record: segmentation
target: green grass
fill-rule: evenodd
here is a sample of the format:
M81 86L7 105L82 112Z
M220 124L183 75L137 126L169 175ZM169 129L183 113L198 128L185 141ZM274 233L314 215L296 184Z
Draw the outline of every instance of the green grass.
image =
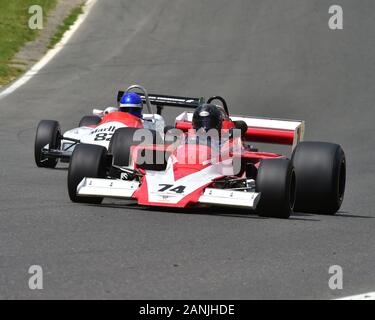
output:
M63 24L58 27L58 29L53 37L52 37L48 46L50 49L54 47L62 38L65 32L70 29L70 27L74 24L77 19L79 15L83 13L82 6L83 8L83 4L82 4L71 11L69 15L63 22Z
M35 39L39 31L29 29L28 22L31 16L28 12L29 7L32 5L39 5L43 8L44 18L45 20L49 10L55 7L57 0L0 0L0 85L5 84L19 75L23 71L20 68L9 66L9 64L17 51L27 42Z

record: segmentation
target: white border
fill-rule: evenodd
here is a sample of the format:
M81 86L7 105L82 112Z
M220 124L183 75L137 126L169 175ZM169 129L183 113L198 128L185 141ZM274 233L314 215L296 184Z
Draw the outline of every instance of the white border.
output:
M367 293L356 295L345 297L337 299L335 300L375 300L375 292L371 292Z
M4 98L22 86L30 80L34 76L46 65L60 52L85 20L97 0L87 0L83 7L83 12L78 18L74 24L66 31L61 40L53 49L49 50L43 58L38 62L28 71L19 79L17 80L7 88L0 93L0 100Z

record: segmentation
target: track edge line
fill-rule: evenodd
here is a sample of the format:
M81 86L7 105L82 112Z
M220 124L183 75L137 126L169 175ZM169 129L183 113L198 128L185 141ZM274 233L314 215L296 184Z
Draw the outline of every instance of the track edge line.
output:
M64 34L61 40L56 44L54 48L50 50L33 66L20 78L17 80L7 88L0 92L0 100L12 93L25 84L30 80L52 60L65 46L82 24L86 19L97 0L87 0L83 7L83 12L78 18L72 26Z

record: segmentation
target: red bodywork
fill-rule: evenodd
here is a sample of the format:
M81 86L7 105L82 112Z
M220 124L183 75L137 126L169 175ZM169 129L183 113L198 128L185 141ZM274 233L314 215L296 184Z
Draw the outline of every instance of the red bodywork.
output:
M204 145L188 144L183 144L180 148L179 152L173 151L170 148L163 145L154 145L134 146L132 149L132 154L137 156L141 150L156 150L162 152L167 152L174 155L176 161L173 166L174 183L178 184L181 179L211 166L212 164L208 162L211 159L212 151L210 147ZM134 193L133 198L137 200L139 205L146 205L170 207L178 207L183 208L197 203L205 188L212 184L212 180L199 187L178 202L173 204L161 202L153 202L149 200L149 188L147 182L146 176L143 176L140 188ZM140 170L142 173L146 174L146 171ZM135 157L134 161L136 164L136 156ZM200 155L206 155L203 157Z
M131 114L124 112L113 112L106 115L104 115L101 121L98 125L92 127L96 127L102 125L106 123L114 122L118 122L122 123L128 127L135 128L143 128L143 124L141 119Z
M294 138L294 132L289 130L273 129L268 129L252 127L248 127L247 131L243 137L245 141L250 141L256 143L271 143L285 145L292 145ZM176 128L185 131L192 129L192 123L187 121L176 121ZM231 126L227 125L223 129L234 127L234 125Z
M174 157L173 168L173 184L177 185L181 184L181 180L193 174L195 174L212 166L210 159L217 157L218 153L213 151L210 147L203 145L186 143L181 145L177 148L173 149L169 146L159 145L145 145L132 147L132 153L134 157L135 168L137 168L137 156L143 150L151 150L170 154ZM200 197L206 188L210 186L217 179L222 179L224 175L219 176L202 184L197 181L197 188L193 191L189 193L176 203L172 203L152 201L149 198L149 186L147 180L147 171L138 168L144 175L142 179L140 188L134 193L133 198L137 200L138 204L145 205L175 207L186 207L197 204ZM244 161L248 163L252 163L258 168L262 159L277 158L282 157L282 155L274 153L256 152L250 151L243 147L241 151L237 154L232 152L227 153L227 158L239 157ZM223 145L220 150L230 147L235 142L231 140L227 144ZM243 177L246 172L241 172L239 176ZM220 162L227 159L222 159L220 154Z
M241 138L245 141L259 143L269 143L285 145L292 145L294 138L294 132L289 130L271 129L266 129L253 127L249 127L246 132ZM282 157L282 155L274 153L248 151L244 149L239 156L258 166L260 161L260 160L270 158L278 158ZM176 121L176 128L185 132L188 132L189 130L193 130L192 123L188 121ZM228 129L236 127L233 122L229 120L225 120L223 124L223 129Z

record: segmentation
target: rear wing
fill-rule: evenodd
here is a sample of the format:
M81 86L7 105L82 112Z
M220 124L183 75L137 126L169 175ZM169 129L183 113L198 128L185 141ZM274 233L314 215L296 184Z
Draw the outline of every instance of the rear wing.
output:
M185 97L165 95L153 94L149 94L148 96L150 104L157 106L157 114L161 114L161 112L164 106L187 108L194 109L198 107L204 100L203 98L199 98ZM125 92L123 91L118 91L117 102L119 103L121 99ZM139 94L142 99L145 104L146 102L146 96L143 94Z
M286 145L290 145L294 148L299 142L303 140L305 128L305 122L297 120L288 120L268 118L251 117L241 116L231 116L231 121L243 121L247 124L248 128L243 137L244 140L250 142L275 144ZM176 117L176 128L186 131L192 128L192 120L193 112L185 112Z

